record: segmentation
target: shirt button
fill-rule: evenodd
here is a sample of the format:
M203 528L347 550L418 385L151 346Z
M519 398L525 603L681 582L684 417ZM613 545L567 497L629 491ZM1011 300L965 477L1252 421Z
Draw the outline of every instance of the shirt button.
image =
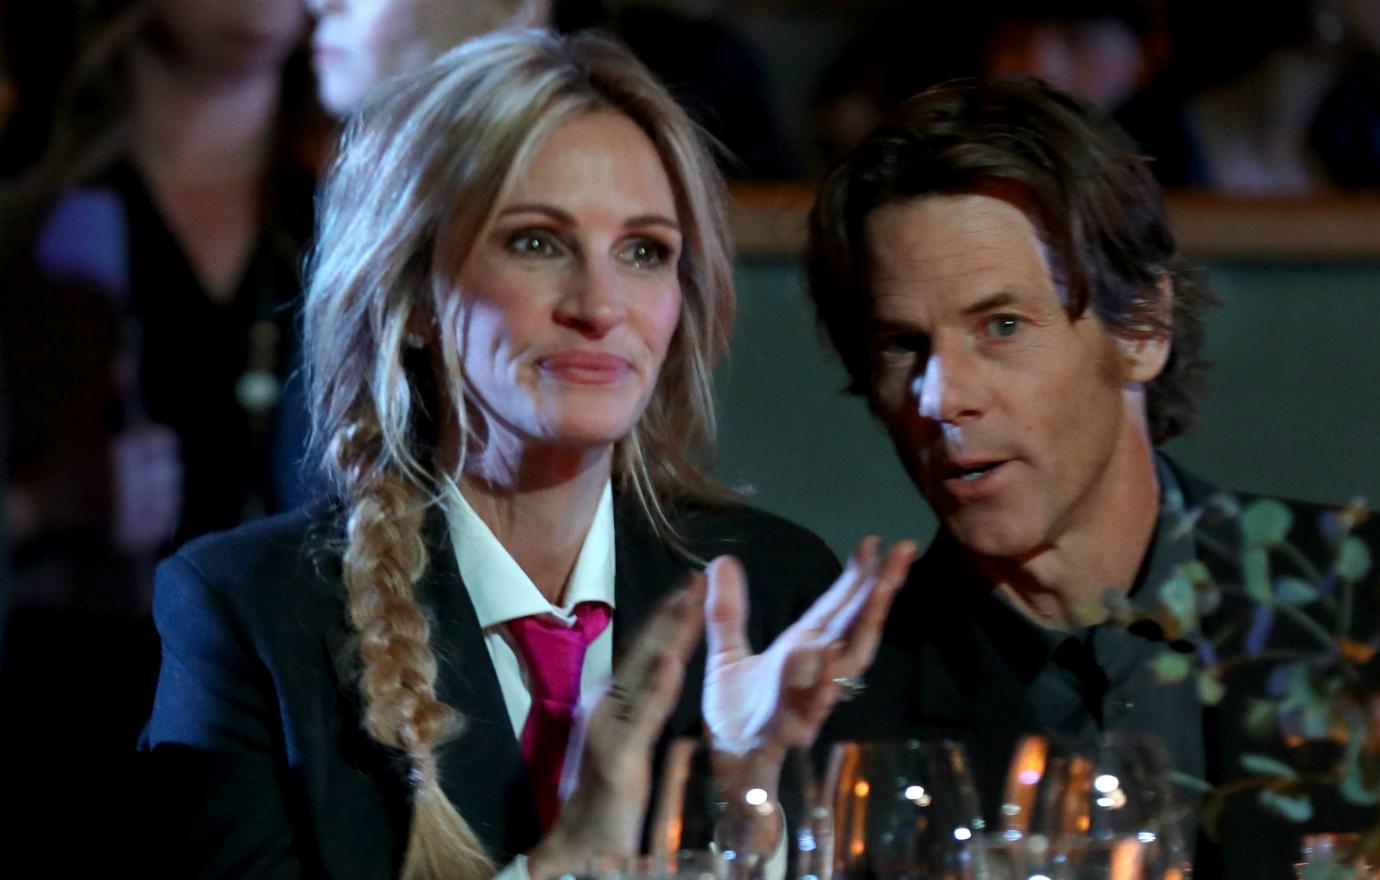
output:
M1132 699L1125 697L1118 697L1114 699L1114 707L1117 713L1123 715L1127 714L1134 708L1135 704Z

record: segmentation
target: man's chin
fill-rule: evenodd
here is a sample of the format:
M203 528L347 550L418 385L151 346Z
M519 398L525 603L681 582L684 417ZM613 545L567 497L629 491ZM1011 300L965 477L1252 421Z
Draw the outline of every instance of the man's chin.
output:
M1025 559L1041 546L1041 536L1028 526L1028 521L1013 521L1014 517L978 516L959 516L942 517L945 528L967 552L984 557L1008 559Z

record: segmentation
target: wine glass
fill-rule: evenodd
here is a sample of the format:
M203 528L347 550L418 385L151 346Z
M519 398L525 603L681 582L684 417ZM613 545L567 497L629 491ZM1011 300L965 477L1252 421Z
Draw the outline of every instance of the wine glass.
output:
M976 838L984 826L967 756L959 743L910 741L836 744L833 749L822 792L822 821L805 822L800 837L810 844L809 852L801 852L802 864L813 863L812 873L822 880L971 880L981 860ZM832 854L826 865L819 857L823 843ZM810 812L806 819L821 819Z
M649 826L649 851L662 863L669 863L679 853L710 852L723 861L730 876L744 880L761 876L767 861L777 853L786 853L784 812L773 797L763 788L743 787L737 756L714 749L710 743L695 737L677 737L667 745L654 791Z
M1011 764L1001 810L1002 826L998 849L1009 873L1021 878L1142 880L1182 880L1188 873L1188 859L1169 777L1169 761L1159 740L1147 734L1106 733L1087 749L1076 750L1049 736L1028 736L1019 741Z

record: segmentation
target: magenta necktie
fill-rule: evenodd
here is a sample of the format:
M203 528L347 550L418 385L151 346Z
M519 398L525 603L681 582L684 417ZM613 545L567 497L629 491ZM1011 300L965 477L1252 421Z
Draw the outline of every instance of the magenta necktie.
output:
M581 673L586 650L610 622L610 609L604 602L580 602L574 609L576 623L569 627L546 613L507 621L507 627L526 664L532 703L521 737L522 754L528 768L539 819L544 831L550 829L559 811L558 789L575 710L579 701Z

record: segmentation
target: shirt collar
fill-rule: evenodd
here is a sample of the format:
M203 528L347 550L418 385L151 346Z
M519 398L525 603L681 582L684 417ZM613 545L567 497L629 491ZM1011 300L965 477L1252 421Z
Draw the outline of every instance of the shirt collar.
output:
M1184 514L1183 490L1173 467L1165 456L1156 451L1154 457L1159 493L1157 521L1150 544L1146 551L1129 594L1133 607L1154 606L1158 601L1158 586L1172 576L1179 566L1195 559L1195 545L1191 533L1185 533L1180 527ZM1087 640L1093 627L1081 627L1068 631L1045 628L1023 615L997 590L989 589L989 612L1004 617L1014 617L1014 626L1027 628L1036 634L1041 656L1047 661L1068 639Z
M615 554L611 482L606 484L567 585L563 605L558 608L549 602L455 487L447 493L446 513L452 545L461 578L469 594L481 627L487 629L513 619L540 614L551 614L569 624L574 622L573 608L582 601L600 601L612 608L614 603Z

